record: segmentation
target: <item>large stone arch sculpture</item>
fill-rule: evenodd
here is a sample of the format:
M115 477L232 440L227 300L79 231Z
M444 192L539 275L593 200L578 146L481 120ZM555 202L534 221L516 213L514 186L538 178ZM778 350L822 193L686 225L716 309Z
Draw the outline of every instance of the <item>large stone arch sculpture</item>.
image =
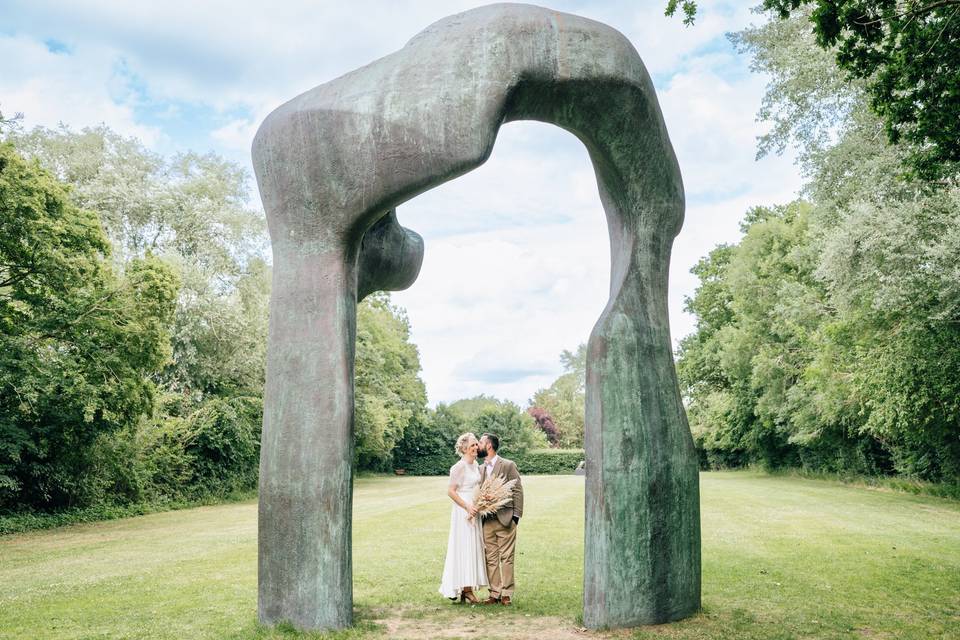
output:
M341 628L352 622L351 520L354 394L353 365L357 300L374 290L409 287L418 273L423 252L422 239L397 223L396 207L420 193L478 167L488 158L501 123L521 119L544 121L569 130L583 142L594 165L611 241L610 298L588 342L587 384L584 621L588 627L621 627L675 620L693 614L700 605L700 533L697 465L673 367L666 298L670 250L682 223L684 200L680 174L649 76L631 43L616 30L591 20L530 5L496 4L452 16L429 26L398 51L292 99L267 116L253 142L253 160L271 235L274 268L260 473L259 540L259 617L265 624L287 620L304 629Z

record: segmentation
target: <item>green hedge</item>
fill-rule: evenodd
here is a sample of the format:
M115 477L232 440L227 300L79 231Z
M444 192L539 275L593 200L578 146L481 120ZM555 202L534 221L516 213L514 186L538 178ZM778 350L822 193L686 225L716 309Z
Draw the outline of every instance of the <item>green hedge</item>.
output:
M584 451L580 449L537 449L509 457L516 463L521 474L535 475L550 474L566 474L573 473L580 461L584 460ZM405 475L415 475L419 476L432 475L447 475L451 466L458 460L452 455L427 455L419 458L408 460L402 468Z
M100 504L88 507L69 509L52 513L38 512L0 513L0 536L83 523L97 522L162 512L233 502L252 500L257 498L257 491L251 490L223 495L209 495L188 499L132 503L123 505Z
M521 474L535 475L558 474L572 474L579 463L585 459L585 453L583 449L536 449L517 456L513 458Z
M450 467L457 462L457 458L452 455L427 455L417 458L408 459L400 466L395 470L399 473L402 472L406 475L421 476L436 476L440 475L445 476L449 474Z

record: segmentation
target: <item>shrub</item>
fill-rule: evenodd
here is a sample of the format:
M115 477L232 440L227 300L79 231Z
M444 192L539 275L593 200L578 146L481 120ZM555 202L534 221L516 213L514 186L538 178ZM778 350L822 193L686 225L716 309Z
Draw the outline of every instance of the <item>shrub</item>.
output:
M447 475L450 468L457 460L453 450L457 437L467 429L465 422L459 415L444 404L439 404L437 409L419 419L412 421L405 430L402 438L393 451L395 469L402 469L410 475Z
M192 458L193 476L191 481L197 491L220 495L250 489L257 486L259 463L260 438L262 423L262 402L261 398L240 397L227 399L215 398L188 417L183 451Z
M451 466L457 462L458 458L451 453L445 456L439 455L430 455L408 460L404 465L396 467L402 469L405 475L420 476L445 476L449 474Z
M168 415L149 423L139 432L138 465L145 484L145 496L148 501L166 502L184 499L188 496L198 493L190 484L194 473L195 458L185 450L191 422L185 418Z
M573 473L580 462L585 460L585 452L581 449L539 449L528 451L513 458L521 474L534 475L567 474Z
M87 491L78 504L85 506L108 505L128 505L144 500L145 482L140 466L136 462L138 450L136 429L125 429L118 432L100 434L92 446L88 465L78 476Z

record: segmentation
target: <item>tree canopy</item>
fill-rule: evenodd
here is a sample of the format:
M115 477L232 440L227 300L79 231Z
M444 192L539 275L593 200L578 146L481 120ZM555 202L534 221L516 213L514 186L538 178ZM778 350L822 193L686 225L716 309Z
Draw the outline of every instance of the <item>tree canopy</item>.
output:
M956 177L960 159L960 0L764 0L761 7L784 21L797 16L821 49L827 51L848 80L853 80L867 92L871 108L880 118L890 143L909 142L908 159L913 170L926 180ZM692 25L698 12L696 2L689 0L669 0L665 13L671 17L681 8L685 24ZM808 66L809 72L818 73L814 66Z
M956 266L960 248L960 190L955 186L904 175L903 166L910 160L911 146L886 142L880 117L869 106L869 96L861 84L844 82L844 73L804 29L806 17L798 16L741 31L733 39L770 78L760 115L774 126L762 144L797 147L806 174L805 199L785 206L756 207L746 214L740 243L717 247L693 269L701 283L686 308L697 316L697 330L682 341L678 353L678 371L694 435L706 465L722 466L758 463L771 467L794 466L837 472L900 473L929 480L955 482L960 481L960 368L960 301Z
M77 479L85 472L91 445L100 434L115 431L152 412L156 378L170 358L169 330L179 283L173 270L149 253L130 262L120 275L109 259L111 246L95 213L76 207L63 186L35 162L24 160L9 143L0 144L0 435L0 508L15 503L62 505L83 499L83 486Z
M426 417L426 389L419 375L421 368L418 349L410 341L408 319L402 310L390 304L388 294L379 293L368 297L358 305L355 377L355 439L358 462L361 469L390 470L393 460L393 451L409 426L420 422Z
M541 425L548 417L552 426L556 431L552 443L565 448L582 448L584 440L585 414L586 344L581 343L574 352L567 350L561 351L560 360L565 372L554 381L549 387L538 390L530 400L529 404L535 418Z
M120 270L129 260L151 253L176 266L182 281L171 335L173 355L163 374L166 389L192 395L199 401L209 394L261 394L264 371L270 269L265 260L266 237L264 215L247 204L248 186L244 170L212 154L181 153L167 159L147 150L137 140L120 136L103 125L76 132L64 126L54 130L39 127L26 132L14 129L7 137L23 154L35 159L71 188L70 198L79 206L96 212L114 248L113 261Z
M960 156L960 0L765 0L763 6L783 19L799 13L809 17L819 46L833 51L837 65L851 77L864 81L872 108L881 118L890 141L895 144L902 139L913 143L910 162L925 178L955 175Z

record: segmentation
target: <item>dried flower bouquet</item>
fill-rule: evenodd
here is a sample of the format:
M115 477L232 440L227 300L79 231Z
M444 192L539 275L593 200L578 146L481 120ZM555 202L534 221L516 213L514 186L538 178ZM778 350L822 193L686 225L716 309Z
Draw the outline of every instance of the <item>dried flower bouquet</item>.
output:
M499 509L507 504L512 500L514 487L516 480L506 481L503 476L488 476L475 490L472 503L480 516L494 515ZM472 515L467 521L472 521Z

